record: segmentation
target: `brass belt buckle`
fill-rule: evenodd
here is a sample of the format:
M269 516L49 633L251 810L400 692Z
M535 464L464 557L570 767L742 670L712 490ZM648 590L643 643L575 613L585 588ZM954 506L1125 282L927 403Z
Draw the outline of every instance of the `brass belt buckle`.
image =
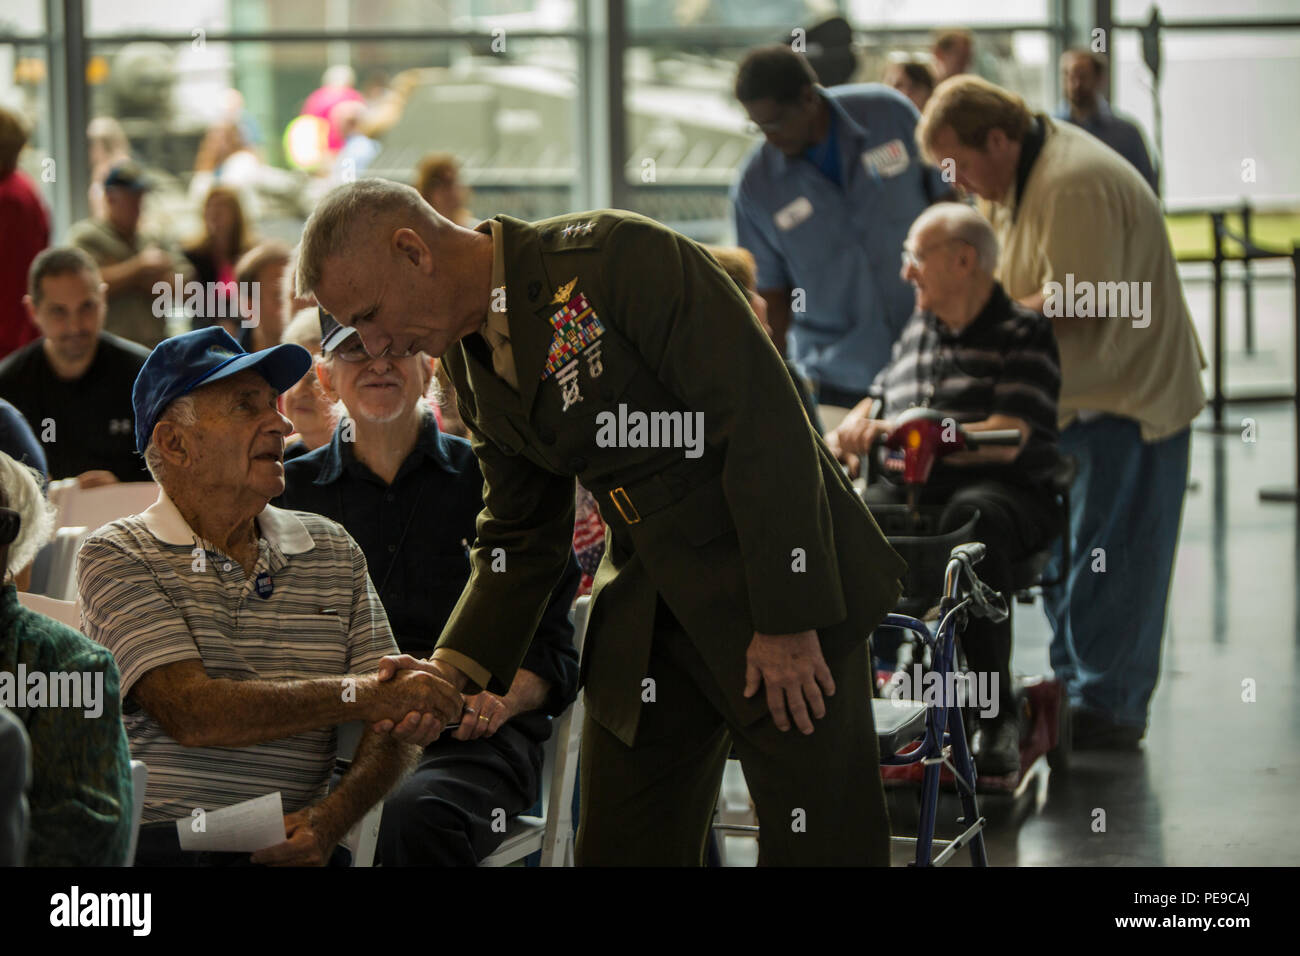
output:
M609 493L612 502L625 522L630 525L639 523L641 518L624 487L620 486ZM623 500L626 504L627 509L633 514L630 518L623 504L619 499L619 495L622 495Z

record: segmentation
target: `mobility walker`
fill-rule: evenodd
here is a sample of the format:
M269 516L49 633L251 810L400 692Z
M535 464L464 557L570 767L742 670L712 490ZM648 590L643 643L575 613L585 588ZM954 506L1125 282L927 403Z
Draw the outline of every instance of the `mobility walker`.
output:
M1067 765L1069 716L1060 684L1051 679L1018 680L1021 728L1021 770L1001 777L979 776L968 751L972 728L958 641L969 613L1004 621L1010 613L1004 598L979 579L973 568L984 555L984 545L974 543L977 508L921 507L919 495L938 457L983 446L1018 444L1016 431L969 432L931 408L914 408L900 416L894 429L880 440L885 447L901 453L906 505L873 505L871 510L888 539L909 565L902 601L881 626L903 631L897 672L880 671L877 684L890 698L876 701L875 714L881 749L882 774L888 786L921 786L916 865L940 865L969 842L974 864L983 865L985 851L977 830L985 823L975 809L974 791L1020 797L1043 757L1053 769L1064 770ZM931 860L939 782L955 787L962 801L962 833ZM1014 566L1012 592L1024 603L1031 601L1030 588L1052 583L1041 578L1051 552L1044 549ZM1068 494L1074 463L1066 461L1051 479L1061 512L1061 534L1068 536ZM908 699L899 699L909 671L918 676L924 663L926 693L918 694L915 679ZM919 618L927 617L939 622L932 632Z
M933 634L921 620L898 613L888 614L883 625L907 631L930 649L931 673L939 675L937 700L919 701L905 698L873 699L873 715L881 752L882 773L890 768L920 768L922 792L918 835L914 838L894 837L895 842L915 843L915 866L941 866L963 847L969 845L973 866L988 866L982 831L986 821L977 808L975 771L956 682L947 678L956 673L956 635L964 627L966 614L975 613L1003 621L1008 613L1000 595L988 588L978 577L973 568L984 557L985 546L978 542L968 542L952 548L944 575L943 595L939 602L940 621ZM934 837L941 774L946 767L960 795L965 828L953 840L939 840ZM935 844L943 847L938 856L932 856Z

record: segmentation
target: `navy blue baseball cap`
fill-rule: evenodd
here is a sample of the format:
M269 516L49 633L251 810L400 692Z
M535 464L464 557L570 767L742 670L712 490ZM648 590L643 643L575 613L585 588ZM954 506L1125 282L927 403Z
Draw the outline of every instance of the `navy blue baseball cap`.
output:
M219 326L212 326L166 339L153 349L135 380L132 396L134 410L137 449L143 455L156 423L170 403L200 387L248 370L255 370L281 394L300 381L312 365L311 353L297 344L282 344L254 353L246 352L231 335Z

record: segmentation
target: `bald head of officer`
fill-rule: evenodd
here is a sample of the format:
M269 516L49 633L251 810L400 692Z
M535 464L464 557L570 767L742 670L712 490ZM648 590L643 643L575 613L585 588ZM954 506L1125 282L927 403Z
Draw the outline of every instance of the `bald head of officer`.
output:
M355 328L370 354L376 357L387 351L399 357L422 351L438 358L455 342L482 327L490 307L493 242L492 235L459 226L436 212L413 187L378 179L366 179L339 186L325 195L305 224L294 282L298 296L314 295L318 303L343 325Z

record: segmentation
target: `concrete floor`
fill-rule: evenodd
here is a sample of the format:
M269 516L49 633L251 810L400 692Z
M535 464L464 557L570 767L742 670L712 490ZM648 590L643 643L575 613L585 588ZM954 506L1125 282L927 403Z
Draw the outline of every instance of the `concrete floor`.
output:
M1079 753L1068 775L1043 775L1038 788L1013 807L1006 799L983 799L980 810L991 818L986 837L990 864L1004 866L1267 866L1300 864L1300 831L1293 816L1300 787L1300 654L1300 524L1296 505L1260 502L1260 487L1295 485L1295 438L1291 406L1242 405L1231 407L1225 418L1234 428L1224 436L1197 430L1192 439L1191 489L1186 499L1159 684L1151 706L1149 729L1141 753ZM1016 607L1014 669L1020 673L1047 673L1050 630L1038 604ZM757 855L753 839L727 837L728 865L752 865ZM742 775L733 761L723 786L730 805L738 809L747 802ZM1254 418L1256 442L1242 440L1243 418ZM1253 681L1255 701L1243 702L1243 681ZM1094 832L1097 809L1105 811L1105 832ZM899 848L894 863L906 864L910 854ZM899 829L907 812L893 814ZM945 801L940 814L956 815ZM963 853L952 865L968 865Z

